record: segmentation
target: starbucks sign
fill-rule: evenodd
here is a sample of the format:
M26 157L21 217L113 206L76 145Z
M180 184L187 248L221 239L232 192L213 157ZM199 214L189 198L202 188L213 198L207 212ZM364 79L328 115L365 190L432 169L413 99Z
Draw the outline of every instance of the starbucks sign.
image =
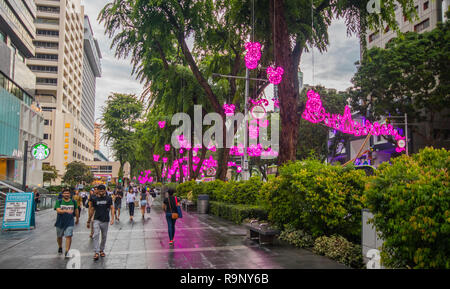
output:
M46 144L42 143L38 143L34 145L33 144L31 151L33 158L35 158L37 160L44 160L48 157L50 153L50 149L49 148Z

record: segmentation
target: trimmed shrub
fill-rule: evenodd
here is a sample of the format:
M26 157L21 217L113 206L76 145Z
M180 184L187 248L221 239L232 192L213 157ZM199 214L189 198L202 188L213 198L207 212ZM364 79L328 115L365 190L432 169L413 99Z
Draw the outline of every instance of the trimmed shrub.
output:
M283 240L297 247L304 248L312 247L314 244L314 240L312 236L302 230L298 230L293 226L289 224L287 224L284 229L281 233L279 237L280 240Z
M267 220L267 211L263 208L259 206L245 205L236 205L224 203L222 202L210 201L210 214L226 219L233 222L237 224L241 224L244 219L252 219Z
M279 169L280 175L262 186L261 195L269 212L269 220L281 227L285 224L292 224L295 228L304 230L311 233L314 238L324 235L340 234L356 243L360 242L361 230L361 222L362 198L366 177L364 172L355 170L351 167L346 167L327 165L315 160L308 160L286 164Z
M197 184L193 179L192 181L188 181L180 184L176 187L176 190L177 196L184 198L187 198L188 193L194 191L198 185Z
M348 266L355 268L363 268L364 264L362 254L362 249L360 245L356 245L350 242L343 237L339 235L334 235L330 237L324 236L320 237L315 240L313 249L317 254L324 255L330 258Z
M365 198L368 208L374 215L374 224L384 241L381 254L381 261L385 266L393 268L450 268L450 193L449 184L450 152L444 149L425 148L418 153L410 157L404 155L392 160L392 165L386 163L381 165L367 187Z

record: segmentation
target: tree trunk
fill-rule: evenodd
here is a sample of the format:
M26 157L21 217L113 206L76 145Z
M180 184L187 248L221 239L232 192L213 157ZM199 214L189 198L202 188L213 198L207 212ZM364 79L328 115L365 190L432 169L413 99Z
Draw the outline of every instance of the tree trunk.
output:
M298 61L291 50L291 43L285 18L284 11L284 0L275 0L275 8L273 1L270 1L270 15L272 31L276 30L273 36L275 49L274 52L276 66L281 66L284 70L282 82L278 86L281 125L280 128L283 132L280 139L279 165L289 161L294 161L296 158L296 149L298 137L299 116L298 109L298 103L299 87L297 73Z

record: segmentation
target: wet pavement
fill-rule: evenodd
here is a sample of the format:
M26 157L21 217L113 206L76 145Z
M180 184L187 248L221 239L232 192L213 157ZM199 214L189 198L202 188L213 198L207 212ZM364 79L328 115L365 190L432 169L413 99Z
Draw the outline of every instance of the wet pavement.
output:
M105 251L106 256L98 261L93 261L93 241L89 238L90 230L86 228L87 210L83 208L79 224L75 226L72 247L81 252L81 269L140 269L144 268L155 269L279 269L287 268L292 269L343 269L347 267L323 256L318 256L307 250L299 249L289 245L277 242L272 246L260 246L256 243L247 239L245 228L222 219L212 216L183 211L183 218L176 221L175 245L171 248L168 242L167 223L159 201L155 201L151 213L142 218L140 210L136 209L134 222L130 223L127 209L123 203L120 221L109 227ZM6 231L0 233L0 268L57 269L65 269L68 260L57 254L56 231L54 225L57 213L53 210L37 211L36 220L37 228L29 231Z

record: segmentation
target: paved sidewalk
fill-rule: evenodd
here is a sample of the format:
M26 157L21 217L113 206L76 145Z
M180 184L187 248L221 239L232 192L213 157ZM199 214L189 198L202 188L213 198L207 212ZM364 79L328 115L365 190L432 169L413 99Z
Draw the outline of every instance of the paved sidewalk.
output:
M168 242L167 223L159 202L155 201L151 212L143 221L140 210L136 209L134 223L130 223L127 209L123 204L120 221L109 227L108 237L105 252L107 256L94 263L93 258L93 241L89 238L90 230L86 228L87 210L83 209L79 224L75 227L72 248L81 251L81 269L110 269L135 268L164 269L176 268L181 269L271 269L296 268L315 269L329 268L343 269L347 267L325 257L316 255L309 251L282 244L269 247L262 247L247 239L245 228L213 216L183 212L183 218L176 221L175 248L170 248ZM36 221L37 229L28 231L8 231L0 233L0 268L45 268L65 269L68 260L57 254L56 231L54 225L57 213L53 210L38 211Z

